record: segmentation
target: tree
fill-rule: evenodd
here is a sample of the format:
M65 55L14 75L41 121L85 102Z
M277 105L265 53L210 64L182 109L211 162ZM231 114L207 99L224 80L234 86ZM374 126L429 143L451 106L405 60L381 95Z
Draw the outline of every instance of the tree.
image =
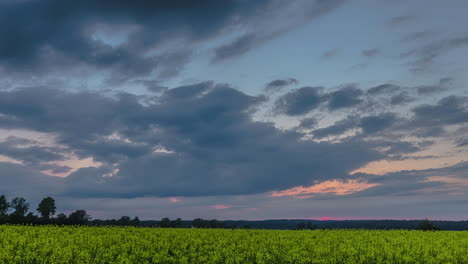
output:
M27 203L25 198L20 197L16 197L11 201L11 205L10 206L14 209L14 213L13 211L12 216L20 217L24 217L29 209L29 203Z
M7 213L9 208L10 208L10 205L5 195L1 195L0 198L0 216L6 216Z
M306 223L300 222L302 223L298 223L296 229L298 230L302 230L306 228Z
M171 222L169 218L162 218L159 224L160 227L163 228L170 228L171 226Z
M63 213L59 213L61 214L58 214L55 221L57 224L62 225L66 224L67 220L67 215Z
M118 224L122 226L130 226L131 224L131 218L128 216L123 216L118 220Z
M307 227L306 228L310 230L313 230L317 228L318 227L310 222L307 222Z
M131 225L134 226L139 226L141 225L141 221L140 220L136 215L132 221L131 219Z
M419 224L417 228L418 230L427 231L436 231L441 229L433 223L428 219L423 219Z
M68 222L73 225L83 225L87 223L90 219L90 217L85 210L76 210L75 212L71 213L68 217Z
M55 214L56 210L55 201L53 198L49 197L45 198L40 202L40 203L37 209L37 210L41 215L44 219L50 219L51 216Z
M197 218L192 221L192 226L196 228L205 228L207 226L206 221L201 218Z

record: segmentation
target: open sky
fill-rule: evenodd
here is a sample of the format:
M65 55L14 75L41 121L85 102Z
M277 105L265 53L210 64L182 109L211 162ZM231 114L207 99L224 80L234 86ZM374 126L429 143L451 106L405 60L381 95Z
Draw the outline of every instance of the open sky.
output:
M468 2L463 0L191 0L0 0L0 195L27 197L33 210L42 197L54 196L60 213L85 208L93 218L112 218L126 215L149 219L171 218L262 219L292 218L311 219L468 219Z

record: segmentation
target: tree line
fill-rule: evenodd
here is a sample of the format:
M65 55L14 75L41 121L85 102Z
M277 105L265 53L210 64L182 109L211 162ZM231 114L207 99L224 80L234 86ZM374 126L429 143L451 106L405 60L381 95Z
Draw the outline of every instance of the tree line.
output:
M56 215L56 203L54 198L50 197L43 198L36 209L38 216L30 211L30 204L22 197L16 197L9 201L5 195L0 195L0 224L21 224L44 225L48 224L59 225L75 225L98 226L124 226L172 228L226 228L235 229L239 228L250 229L254 221L220 221L215 219L209 220L205 220L201 218L197 218L191 221L185 221L180 218L173 220L167 218L163 218L159 221L142 221L136 216L132 218L128 216L123 216L118 219L109 219L107 220L93 219L87 213L85 209L77 210L67 215L63 213ZM357 228L376 229L388 229L388 223L396 221L373 221L373 223L368 223L365 221L355 221L331 222L327 225L319 226L309 221L305 222L297 222L296 227L284 227L287 229L304 230L323 229ZM442 230L435 223L425 218L417 224L414 229L430 231ZM400 229L413 229L402 224L412 223L408 221L397 221ZM254 228L266 228L264 227L254 226ZM370 224L376 225L380 226L373 226Z
M56 215L56 203L54 198L50 197L43 198L36 210L39 214L37 215L30 211L30 205L24 197L16 197L9 201L5 195L0 195L0 224L21 224L44 225L50 224L59 225L75 225L98 226L138 226L169 228L188 228L192 227L199 228L234 228L234 226L227 226L223 221L219 221L215 219L209 220L205 220L201 218L197 218L192 221L184 221L180 218L173 220L167 218L163 218L159 221L148 221L144 223L136 216L132 218L128 216L123 216L118 219L112 219L104 220L96 219L92 220L91 216L87 214L86 210L77 210L67 215L63 213Z

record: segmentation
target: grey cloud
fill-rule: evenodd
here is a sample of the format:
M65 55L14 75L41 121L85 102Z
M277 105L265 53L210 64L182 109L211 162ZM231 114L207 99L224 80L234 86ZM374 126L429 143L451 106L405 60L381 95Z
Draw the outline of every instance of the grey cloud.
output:
M427 181L431 177L436 177L448 175L452 178L462 180L467 180L465 173L468 165L465 161L465 163L460 163L452 166L435 169L421 170L399 171L401 172L388 173L382 176L364 175L354 175L357 176L363 176L364 178L368 178L370 183L376 183L381 185L363 191L354 195L356 196L407 196L422 195L424 190L430 190L432 195L436 195L438 189L439 194L447 195L448 190L459 189L466 191L466 187L451 183L442 181Z
M71 174L63 184L60 195L99 197L188 196L243 194L259 193L307 184L316 179L339 178L369 162L382 158L382 154L375 150L375 145L357 139L338 143L318 143L310 141L302 141L303 133L279 130L270 123L253 121L251 117L252 109L265 100L261 97L249 96L226 85L204 82L170 89L150 103L140 104L139 97L129 94L120 94L112 98L96 93L73 93L44 88L37 88L1 92L0 113L3 119L10 122L0 122L1 127L26 129L55 134L58 143L68 146L68 151L82 157L90 157L103 163L103 167L82 169ZM313 96L317 95L319 90L306 88ZM339 166L332 161L341 160ZM290 172L292 168L302 168Z
M447 125L460 124L468 122L468 98L464 97L451 96L440 99L436 105L424 105L418 106L412 109L414 113L414 118L412 121L412 125L425 126L438 126Z
M221 61L230 58L238 56L243 54L250 50L259 40L254 34L247 34L235 40L231 43L218 47L215 51L215 56L212 61Z
M279 113L283 113L292 116L305 114L313 110L318 107L322 100L321 87L303 87L289 92L276 100L274 108L274 112Z
M377 56L381 51L379 49L375 49L376 48L372 49L366 49L362 51L362 54L367 57L370 58Z
M417 41L435 37L437 34L433 32L429 31L420 31L418 32L414 32L409 34L404 37L403 37L402 41L408 42L409 41Z
M375 133L385 129L389 127L396 122L397 118L394 113L384 113L377 116L369 116L362 118L360 122L360 126L363 130L363 132L367 134L371 133Z
M292 85L296 85L300 82L297 79L293 78L290 78L286 79L280 79L274 80L266 84L264 90L267 92L276 92L281 90L287 86Z
M391 84L383 84L370 88L367 92L367 93L374 96L384 94L389 94L394 93L400 90L401 89L399 86Z
M0 184L0 193L4 194L10 197L19 196L24 196L38 199L45 196L57 194L63 187L63 179L46 175L39 172L35 169L27 166L16 164L0 162L0 167L2 184Z
M343 134L348 130L356 128L359 123L359 119L354 116L350 116L342 120L335 122L333 125L323 128L316 129L312 132L315 138L321 139L330 136L334 136Z
M398 16L391 18L388 22L390 25L395 26L406 24L407 24L415 20L416 18L415 16L407 15L401 15L403 16Z
M416 72L422 72L426 70L432 66L438 57L454 49L460 48L464 48L468 46L468 37L462 36L448 39L444 39L430 42L430 43L408 51L401 54L400 57L404 59L409 59L410 61L408 62L411 71Z
M0 44L1 67L10 72L33 74L60 72L66 69L83 66L109 73L109 81L113 84L143 77L155 72L158 78L169 78L179 73L191 58L192 51L205 41L234 32L252 31L252 33L218 49L216 53L218 59L231 57L242 54L251 48L268 40L273 35L279 35L320 15L328 13L342 4L344 0L322 1L312 1L296 0L288 3L272 0L246 1L230 0L222 1L210 0L144 1L115 0L111 2L102 0L88 1L31 0L0 2L0 34L7 36ZM271 23L270 17L287 9L296 20L286 28L280 23ZM103 32L121 39L116 42L106 36L100 37ZM176 40L181 42L176 45L168 45ZM164 53L154 51L164 48Z
M297 128L300 129L308 129L315 128L318 124L318 120L314 118L305 118L300 121L300 123Z
M64 160L63 152L64 150L57 148L38 146L37 142L27 139L15 137L9 137L4 141L0 143L0 154L31 165L38 165L45 162L55 161L60 160Z
M390 101L391 105L400 105L412 102L415 100L414 98L410 96L408 92L404 91L400 93L391 97Z
M322 59L326 59L334 57L339 53L339 50L335 48L335 49L328 50L322 53L321 57Z
M442 92L449 90L452 85L452 79L450 78L442 78L437 85L428 85L420 86L416 87L418 95L426 95L435 93Z
M362 90L352 86L348 86L334 92L327 94L326 97L328 100L328 109L332 111L344 108L352 107L362 103L363 102L362 95L364 94Z
M360 128L364 136L376 133L386 129L393 125L397 120L397 116L393 113L384 113L374 116L369 116L361 117L353 115L345 118L336 122L332 125L327 127L315 129L312 133L314 137L319 139L331 136L336 136L341 135L345 133L350 130Z

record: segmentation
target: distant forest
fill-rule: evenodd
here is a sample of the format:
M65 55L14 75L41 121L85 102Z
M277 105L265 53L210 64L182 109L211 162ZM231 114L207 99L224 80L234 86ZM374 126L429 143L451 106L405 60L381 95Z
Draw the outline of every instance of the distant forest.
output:
M56 211L56 206L55 199L51 197L44 198L39 204L37 210L37 215L30 211L30 205L25 198L17 197L9 201L5 195L0 195L0 224L58 225L108 226L124 226L147 227L170 228L194 228L261 229L296 230L331 229L367 229L390 230L394 229L421 230L468 230L468 221L431 221L427 219L421 220L333 220L329 221L307 220L291 220L287 219L275 220L250 221L246 220L205 220L201 218L197 218L193 220L183 220L179 218L172 220L168 218L163 218L160 220L150 220L142 221L136 216L132 218L128 216L123 216L118 219L108 219L106 220L94 219L84 210L77 210L67 215L63 213L55 215Z

